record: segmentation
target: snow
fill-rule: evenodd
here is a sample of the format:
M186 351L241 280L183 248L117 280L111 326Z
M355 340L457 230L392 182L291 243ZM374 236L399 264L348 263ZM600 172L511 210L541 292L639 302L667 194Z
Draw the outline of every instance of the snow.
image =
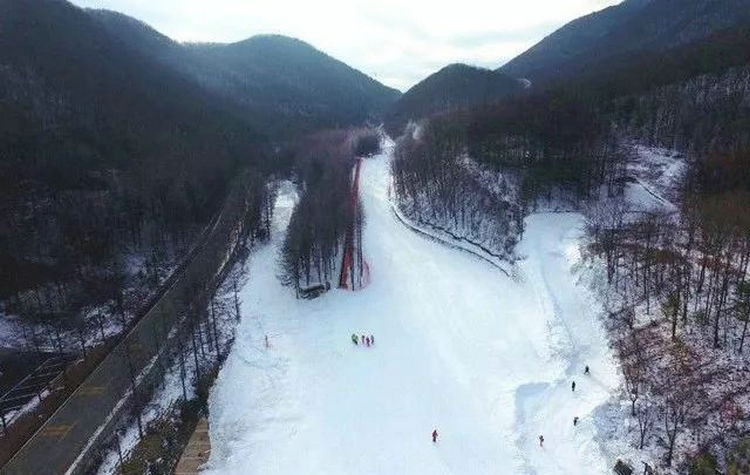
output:
M389 146L382 155L363 163L362 197L367 219L364 234L365 253L372 273L372 283L360 292L334 290L315 300L296 300L292 291L281 286L275 274L277 250L296 199L283 191L277 199L272 242L251 256L248 281L242 292L243 318L238 327L235 343L211 393L209 422L212 452L205 474L351 474L449 474L520 473L557 474L599 474L608 472L615 461L603 451L603 427L595 415L619 389L620 380L599 319L601 308L584 285L577 285L573 267L580 259L578 247L582 232L582 216L573 213L539 214L527 218L527 230L518 252L527 258L518 264L515 281L489 263L424 237L403 225L392 212L387 193ZM373 334L377 342L371 349L352 345L350 334ZM437 445L429 440L433 428L440 433ZM582 375L586 363L591 366L592 376ZM538 435L544 434L544 448L539 448ZM571 380L577 380L576 392L570 391ZM578 427L573 427L573 416L581 417ZM265 334L270 339L269 349L263 344Z
M5 348L23 348L25 343L22 337L23 332L21 327L21 323L16 316L6 314L0 310L0 347Z
M679 209L674 203L678 202L680 185L687 168L684 156L673 150L636 144L627 144L634 151L634 159L628 165L628 174L634 180L625 187L625 199L633 206L640 209L660 210L668 212L675 212Z

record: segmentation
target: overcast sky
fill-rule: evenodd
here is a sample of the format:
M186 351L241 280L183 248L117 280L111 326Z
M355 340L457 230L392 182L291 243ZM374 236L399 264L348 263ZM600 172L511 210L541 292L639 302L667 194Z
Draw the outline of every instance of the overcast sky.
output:
M450 63L459 62L493 68L500 66L570 20L619 2L617 0L313 0L72 0L81 6L115 10L140 19L166 35L181 41L233 42L261 33L278 33L298 38L391 86L403 91L433 72Z

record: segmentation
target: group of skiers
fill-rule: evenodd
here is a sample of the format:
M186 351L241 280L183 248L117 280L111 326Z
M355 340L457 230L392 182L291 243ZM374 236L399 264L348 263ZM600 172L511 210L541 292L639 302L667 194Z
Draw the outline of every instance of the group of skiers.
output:
M358 336L356 334L352 334L351 337L353 344L357 345L361 344L368 347L374 345L375 341L374 337L372 334L368 336L364 335Z
M539 439L539 443L540 447L543 447L544 439L543 435L540 435L538 439ZM574 416L573 421L573 425L576 427L579 421L579 417L578 416ZM588 365L586 365L584 371L584 375L590 375L590 369ZM576 384L576 382L572 380L571 387L572 392L575 392Z

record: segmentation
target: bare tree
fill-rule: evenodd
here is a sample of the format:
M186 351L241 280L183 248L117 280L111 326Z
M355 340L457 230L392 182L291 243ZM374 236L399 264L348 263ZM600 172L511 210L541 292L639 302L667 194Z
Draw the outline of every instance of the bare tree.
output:
M648 435L651 430L652 429L656 419L656 408L647 399L638 406L635 415L639 430L639 443L638 448L643 449Z

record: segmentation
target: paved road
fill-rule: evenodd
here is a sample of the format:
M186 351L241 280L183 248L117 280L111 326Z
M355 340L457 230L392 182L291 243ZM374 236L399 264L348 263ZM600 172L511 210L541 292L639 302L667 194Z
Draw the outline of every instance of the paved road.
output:
M158 349L159 338L165 337L169 311L171 307L170 298L165 297L157 306L155 312L151 313L136 326L121 345L116 348L71 396L48 420L42 427L22 448L3 469L3 473L20 474L64 473L96 433L98 428L103 427L109 422L114 422L118 404L131 387L130 367L137 373L142 371Z
M235 186L216 222L179 275L145 315L71 396L56 411L0 471L4 475L25 475L71 473L82 473L91 457L90 449L113 428L125 406L125 400L135 380L137 385L155 384L159 377L154 368L159 368L167 353L165 344L170 331L184 314L185 302L193 300L200 292L210 286L237 239L236 230L245 208L245 187Z

